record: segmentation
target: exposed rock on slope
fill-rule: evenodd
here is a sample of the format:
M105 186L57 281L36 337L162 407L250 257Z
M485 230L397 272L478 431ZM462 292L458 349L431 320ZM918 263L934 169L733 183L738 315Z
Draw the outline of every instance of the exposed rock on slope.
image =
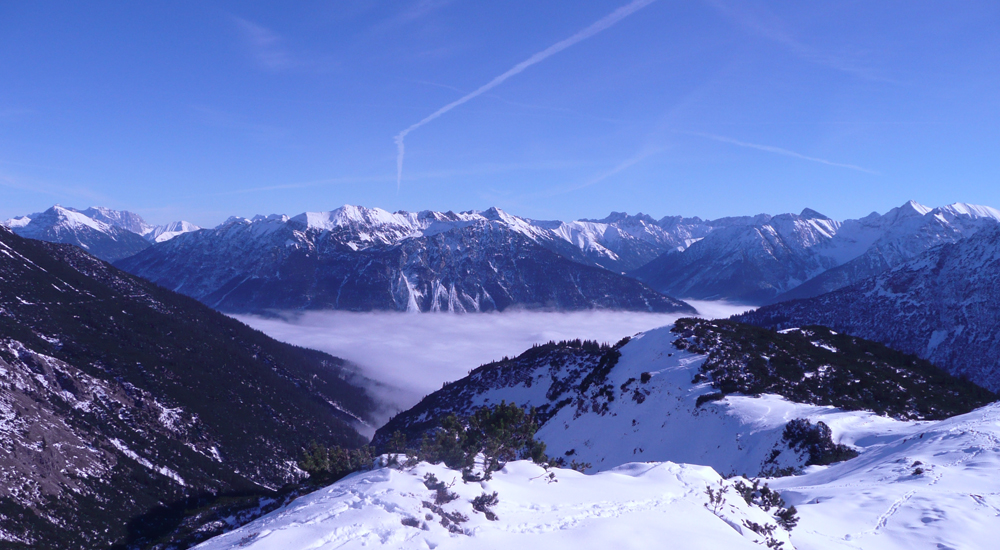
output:
M1000 340L997 336L1000 317L1000 227L992 227L956 243L943 245L897 267L860 283L814 298L776 304L735 317L744 322L779 328L818 324L846 333L877 341L927 359L955 374L963 376L993 391L1000 390Z
M190 496L264 491L299 477L293 462L313 439L351 446L365 441L353 427L372 413L375 405L362 389L351 382L353 372L339 358L283 344L202 305L120 271L72 246L23 239L0 227L0 437L4 445L0 457L0 540L11 547L37 548L102 547L155 535L169 517L170 505Z
M579 342L540 345L515 358L485 365L431 395L378 430L373 443L384 446L398 429L413 444L448 414L468 415L476 408L503 400L535 408L541 425L536 437L547 443L549 454L592 464L595 469L606 469L631 460L667 460L710 465L720 472L751 473L801 467L815 457L784 437L787 422L800 417L836 425L832 418L862 414L842 410L867 410L902 418L938 418L966 412L996 397L974 385L954 378L923 361L859 339L830 334L819 329L783 334L725 321L680 320L676 326L657 329L611 347Z

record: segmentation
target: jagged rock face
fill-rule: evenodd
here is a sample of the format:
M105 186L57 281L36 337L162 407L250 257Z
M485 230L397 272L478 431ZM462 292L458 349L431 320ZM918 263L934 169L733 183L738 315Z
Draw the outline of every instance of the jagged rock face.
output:
M816 458L789 446L784 435L785 424L799 415L863 416L875 414L908 419L945 418L993 401L996 396L918 359L873 342L830 333L822 328L781 333L732 322L680 319L675 326L653 330L610 346L577 341L539 345L517 357L484 365L428 396L408 411L400 413L377 431L372 444L378 447L388 444L397 430L414 446L447 415L469 416L475 409L504 401L534 408L540 427L535 437L546 443L548 455L588 463L597 471L635 460L669 460L710 465L718 471L755 473L800 466Z
M816 324L883 343L897 349L923 357L957 375L964 376L984 387L995 391L1000 390L1000 344L997 334L1000 320L1000 227L992 227L956 243L943 245L877 276L853 285L818 297L776 304L736 317L740 321L777 328Z
M515 307L575 310L601 308L647 311L691 311L690 306L662 295L629 278L569 260L532 238L544 231L496 210L482 214L402 214L348 207L326 214L232 220L213 230L194 233L160 244L117 264L124 269L222 310L240 312L298 308L319 309L425 311L495 311Z
M154 242L162 242L182 233L199 230L198 226L182 221L159 226L150 225L135 213L100 207L92 207L82 211L57 205L43 212L6 220L4 224L20 236L49 242L73 244L106 261L113 262L130 256L148 247Z
M726 225L727 221L709 221L698 218L665 217L658 221L641 213L634 216L619 212L614 212L602 220L582 220L570 222L532 222L550 230L557 239L550 242L557 245L560 240L573 245L583 254L583 260L616 272L630 271L642 266L668 251L682 251L708 234L717 227ZM575 259L561 250L553 248L558 252Z
M960 203L931 209L911 201L882 215L874 213L864 218L837 222L807 208L800 215L760 216L748 223L735 223L723 228L719 220L712 222L718 229L680 253L667 253L631 273L664 293L685 298L713 299L720 298L758 304L815 296L859 281L902 263L937 245L958 241L1000 221L1000 211L991 208Z
M157 532L157 509L196 495L265 491L300 477L293 464L309 441L324 439L332 444L359 445L365 441L353 426L371 416L376 406L365 391L350 381L354 375L349 365L331 356L279 343L190 299L120 271L72 246L23 239L0 227L0 438L4 442L0 454L0 540L33 548L105 547Z

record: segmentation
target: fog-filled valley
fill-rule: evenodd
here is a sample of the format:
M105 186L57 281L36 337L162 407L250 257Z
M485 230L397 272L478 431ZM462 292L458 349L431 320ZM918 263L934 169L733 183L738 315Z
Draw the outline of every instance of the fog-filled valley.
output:
M669 324L684 315L595 310L579 312L510 311L501 313L477 314L370 312L359 313L342 311L286 312L269 316L235 315L237 319L280 341L323 351L355 363L363 377L378 383L371 390L385 402L385 416L406 409L443 384L463 377L472 369L488 362L518 355L533 345L554 341L581 339L613 344L624 337ZM689 301L704 318L723 318L744 312L753 307L721 301Z
M623 0L540 2L426 0L312 2L97 2L0 3L0 48L5 86L0 98L0 550L307 550L390 549L955 550L997 547L1000 534L1000 173L1000 64L1000 3L849 3Z

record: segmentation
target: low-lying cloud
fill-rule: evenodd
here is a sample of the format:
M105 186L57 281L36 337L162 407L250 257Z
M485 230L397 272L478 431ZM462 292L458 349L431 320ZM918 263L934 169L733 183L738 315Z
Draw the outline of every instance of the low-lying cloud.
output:
M535 344L577 338L613 343L624 337L671 323L681 315L607 311L591 311L564 313L519 311L515 312L464 314L433 313L415 314L390 312L358 313L338 311L288 313L277 317L236 316L239 320L281 341L326 352L358 364L361 375L380 384L372 390L386 403L385 417L416 404L422 397L440 388L443 383L464 377L472 369L494 360L518 355ZM718 318L745 311L747 307L717 302L692 303L707 317Z

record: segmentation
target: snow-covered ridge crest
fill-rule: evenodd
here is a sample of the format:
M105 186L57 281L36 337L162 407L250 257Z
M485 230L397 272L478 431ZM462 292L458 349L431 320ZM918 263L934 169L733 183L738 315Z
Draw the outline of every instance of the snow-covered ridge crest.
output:
M249 524L199 545L200 550L376 547L405 549L494 548L521 548L580 549L582 539L586 548L651 548L669 538L672 548L711 548L764 549L765 537L749 528L750 524L774 526L773 540L792 550L788 536L763 509L747 504L732 487L737 480L724 480L710 468L670 463L632 463L594 476L556 468L546 470L527 461L511 462L488 482L463 484L460 472L422 462L412 469L381 468L352 475ZM423 480L426 474L446 483L457 499L439 506ZM495 491L500 501L491 508L497 519L491 521L472 507L472 499ZM707 507L706 487L726 488L729 496L717 510Z
M643 214L632 216L622 213L615 213L604 220L584 220L567 222L535 220L514 215L495 207L483 210L437 212L430 210L415 212L401 211L389 212L380 208L370 208L348 204L330 211L309 211L290 217L276 214L251 218L232 217L215 228L221 230L234 223L255 225L254 235L263 236L280 229L282 223L297 231L319 231L339 234L338 240L357 251L371 246L393 245L412 238L428 237L478 224L498 224L556 252L582 263L599 266L618 272L635 268L665 252L683 250L709 233L715 226L698 218L670 217L657 221Z
M959 203L933 208L910 201L883 214L874 213L862 218L837 221L808 208L797 214L762 216L723 226L719 220L711 223L715 228L706 236L683 250L681 254L665 254L631 273L658 290L671 295L696 299L722 298L760 304L815 296L853 283L910 259L937 245L958 241L1000 221L1000 211L989 207Z
M826 423L832 430L830 443L855 443L844 438L841 427L895 422L899 419L944 418L992 401L996 396L968 382L961 381L920 360L867 341L818 329L789 331L783 334L727 321L680 319L673 325L648 331L610 347L578 342L552 343L534 347L520 356L478 367L465 378L446 385L378 430L372 443L379 449L397 429L411 441L418 441L447 414L466 416L478 408L503 401L536 408L540 426L536 437L546 443L548 454L575 459L598 471L640 459L709 465L720 472L755 475L822 462L834 455L803 450L785 436L786 427L793 418Z
M56 231L63 231L82 226L104 233L111 233L113 226L144 237L151 242L162 242L183 233L197 230L201 228L187 221L179 221L161 225L150 225L139 215L128 211L118 210L97 206L93 206L83 210L57 205L44 212L11 218L1 223L8 228L27 228L20 232L24 236L32 237L32 233L39 233L50 228Z
M182 221L156 226L146 223L138 214L101 207L93 207L83 210L56 205L44 212L9 219L2 223L20 236L41 240L75 245L106 261L115 261L133 255L154 243L163 242L181 234L201 229L188 222Z

